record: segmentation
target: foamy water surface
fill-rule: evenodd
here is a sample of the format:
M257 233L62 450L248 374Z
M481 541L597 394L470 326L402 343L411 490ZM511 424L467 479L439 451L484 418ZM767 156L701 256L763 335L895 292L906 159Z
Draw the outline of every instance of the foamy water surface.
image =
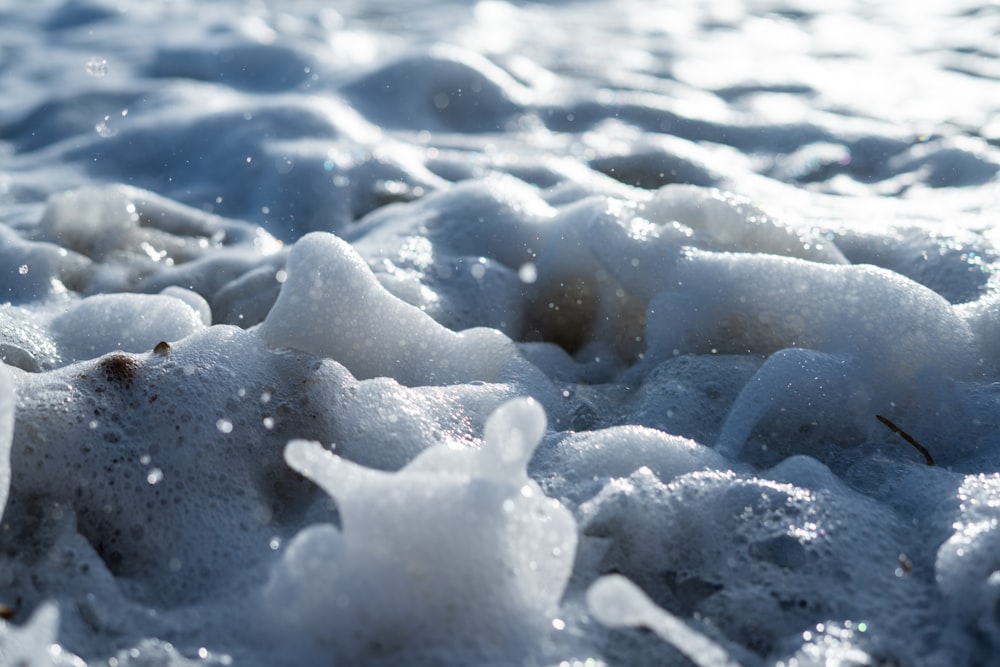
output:
M988 665L1000 649L1000 306L997 216L1000 187L1000 9L981 2L500 2L128 2L0 2L0 654L6 664L57 665Z

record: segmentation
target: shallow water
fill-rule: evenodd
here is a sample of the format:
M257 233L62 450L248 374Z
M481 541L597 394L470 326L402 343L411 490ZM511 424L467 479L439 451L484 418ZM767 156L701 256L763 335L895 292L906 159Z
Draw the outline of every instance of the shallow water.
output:
M142 665L424 664L639 665L986 664L1000 645L997 421L1000 324L996 215L1000 191L1000 9L981 3L591 2L116 2L0 2L0 501L4 504L0 581L4 651L39 664Z

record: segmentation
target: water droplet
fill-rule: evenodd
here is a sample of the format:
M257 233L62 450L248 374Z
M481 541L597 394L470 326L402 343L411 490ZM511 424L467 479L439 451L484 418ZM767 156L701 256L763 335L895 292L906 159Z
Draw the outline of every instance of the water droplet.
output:
M106 115L103 119L94 126L96 133L103 138L107 138L115 135L116 131L107 124L111 117Z
M233 431L233 423L229 420L225 418L220 418L216 423L216 427L221 433L228 434Z
M21 275L25 275L29 272L29 268L27 264L21 264L18 269L18 273Z
M108 69L108 63L105 58L93 57L86 62L86 69L88 74L95 77L103 77L107 75Z
M530 262L527 262L521 266L518 271L518 276L522 282L529 284L536 282L537 278L537 269L534 263Z
M269 430L273 429L275 423L273 417L265 417L263 420L263 424L266 429Z
M155 485L163 479L163 471L158 468L154 468L147 474L147 482L151 485Z

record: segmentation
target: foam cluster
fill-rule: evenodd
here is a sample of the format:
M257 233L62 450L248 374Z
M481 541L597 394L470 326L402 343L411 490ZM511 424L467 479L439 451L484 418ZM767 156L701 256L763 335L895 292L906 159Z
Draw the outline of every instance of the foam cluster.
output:
M316 443L294 440L285 450L287 462L337 500L341 526L319 525L305 529L289 544L263 592L262 608L283 610L276 620L269 614L259 620L277 642L305 653L298 659L393 664L405 659L409 664L457 664L470 659L519 660L535 651L552 628L573 564L577 537L575 521L567 510L545 496L526 473L527 463L545 431L545 414L536 401L521 399L502 405L487 421L481 449L453 449L443 445L428 449L397 473L376 472L342 459Z
M326 665L708 665L991 664L1000 649L1000 483L996 430L1000 390L1000 234L989 225L999 173L992 15L883 2L860 12L761 0L758 13L682 0L666 8L632 0L614 4L476 2L364 3L128 3L43 0L0 8L4 86L0 119L0 660L17 664L155 667Z

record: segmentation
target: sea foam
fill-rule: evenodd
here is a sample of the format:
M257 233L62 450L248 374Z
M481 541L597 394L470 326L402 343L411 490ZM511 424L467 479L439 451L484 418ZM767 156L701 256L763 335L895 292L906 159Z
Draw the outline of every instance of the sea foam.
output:
M42 0L0 10L4 94L0 109L0 652L12 661L59 665L637 665L988 664L998 649L996 378L1000 369L997 234L990 226L999 168L993 12L974 4L960 11L908 4L798 7L623 2L610 9L571 3L374 2L317 8L314 3L120 3Z

